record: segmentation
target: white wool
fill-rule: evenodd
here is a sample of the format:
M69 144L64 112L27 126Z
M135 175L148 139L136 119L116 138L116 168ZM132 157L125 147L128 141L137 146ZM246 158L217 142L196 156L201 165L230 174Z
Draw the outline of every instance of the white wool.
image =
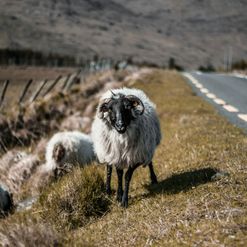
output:
M121 89L116 89L111 91L107 91L101 98L100 100L108 99L112 97L112 91L114 94L133 95L137 97L142 101L144 108L144 113L140 115L134 120L133 119L124 134L120 134L111 126L107 120L107 117L102 119L96 114L92 127L92 137L94 144L94 149L100 163L105 163L116 166L121 169L125 167L133 166L140 163L141 164L148 165L152 160L155 150L161 139L161 135L159 121L155 110L155 106L145 94L143 91L136 89L123 88Z
M17 194L19 190L20 192L21 187L24 183L24 182L28 180L40 163L40 161L38 155L32 154L31 154L23 157L20 161L10 167L7 178L10 183L9 186L11 190L11 192Z
M93 149L93 144L90 136L77 131L69 131L65 132L60 132L55 134L50 140L47 145L46 152L46 169L49 170L54 170L57 166L56 162L53 158L53 150L55 145L58 144L62 144L66 151L65 150L65 155L64 157L59 164L60 166L64 164L78 164L82 166L91 162L95 159L95 157Z

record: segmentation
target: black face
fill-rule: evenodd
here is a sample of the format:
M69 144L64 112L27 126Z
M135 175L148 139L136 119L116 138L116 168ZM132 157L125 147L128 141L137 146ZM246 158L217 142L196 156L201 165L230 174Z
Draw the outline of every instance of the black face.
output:
M134 119L131 112L132 106L131 102L126 98L122 97L120 97L120 98L112 100L108 105L108 111L109 117L111 124L118 132L122 134L125 133L125 132L131 121L132 120Z
M106 118L115 129L121 134L125 133L132 120L137 118L144 113L144 105L140 99L134 95L131 95L115 94L112 92L113 96L110 98L106 98L101 101L98 107L97 112L97 116L101 119ZM105 117L104 113L108 113Z

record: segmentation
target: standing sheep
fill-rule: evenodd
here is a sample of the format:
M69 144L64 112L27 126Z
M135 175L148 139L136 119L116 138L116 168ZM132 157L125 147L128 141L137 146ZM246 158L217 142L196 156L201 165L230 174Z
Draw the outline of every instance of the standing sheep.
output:
M76 164L83 166L92 162L95 158L93 148L93 144L90 136L84 134L77 131L70 131L72 132L66 131L68 132L60 132L55 134L50 140L47 145L46 152L46 169L54 171L57 176L61 171L65 171L72 166Z
M123 207L128 207L128 195L130 180L135 169L140 165L149 166L151 182L153 183L157 183L157 179L153 169L152 161L155 150L161 139L161 135L159 121L155 110L155 106L144 93L142 90L123 88L111 91L107 91L101 98L98 106L97 111L92 127L92 137L94 144L94 149L100 163L107 163L107 175L106 188L108 195L111 191L110 183L111 179L112 168L113 164L116 168L118 179L117 201L120 201ZM125 175L125 185L124 192L122 187L123 169L127 167L127 171Z

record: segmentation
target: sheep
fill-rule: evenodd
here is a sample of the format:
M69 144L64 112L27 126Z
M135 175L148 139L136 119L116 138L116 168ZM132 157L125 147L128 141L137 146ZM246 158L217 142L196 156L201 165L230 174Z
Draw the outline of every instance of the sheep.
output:
M22 185L28 181L35 171L40 164L40 160L37 154L30 154L29 155L23 156L18 162L11 166L6 177L7 179L6 183L9 187L11 191L14 195L18 195L22 188Z
M17 197L22 189L22 187L29 179L32 175L33 173L40 164L40 160L37 154L29 154L25 152L16 150L11 150L13 151L8 151L2 158L0 161L0 181L6 185L13 196L14 200Z
M79 164L79 165L83 166L90 163L95 160L95 155L93 149L93 144L90 136L77 131L68 131L64 132L60 132L55 134L50 140L47 145L46 150L46 169L50 171L54 171L55 176L59 175L61 172L66 171L75 164Z
M7 187L2 184L0 184L0 217L4 216L9 213L12 209L13 207L13 203L12 194L8 191Z
M155 106L145 94L143 91L136 89L122 88L106 92L101 98L97 108L97 111L92 126L92 137L95 152L100 163L107 163L106 187L106 191L109 195L111 191L110 181L111 183L112 166L116 167L118 180L117 199L123 207L128 207L128 195L130 180L135 169L140 165L149 166L151 182L153 183L157 183L157 179L153 167L152 161L155 150L161 140L161 134L159 120L155 110ZM127 171L125 174L125 187L123 192L122 185L123 169L127 167Z
M23 151L17 150L13 150L9 151L1 157L0 162L0 173L6 175L8 172L8 170L22 159L26 157L27 155L27 153Z

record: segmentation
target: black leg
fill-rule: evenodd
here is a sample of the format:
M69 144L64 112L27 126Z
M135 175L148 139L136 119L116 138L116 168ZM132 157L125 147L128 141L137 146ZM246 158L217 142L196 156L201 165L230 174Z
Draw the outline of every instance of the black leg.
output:
M118 178L118 182L117 197L117 201L120 202L122 201L123 191L122 184L123 174L123 170L116 168Z
M158 183L156 175L154 171L154 170L152 162L147 166L149 166L150 174L151 184L157 184Z
M109 196L111 193L111 179L112 171L112 167L111 165L107 165L107 169L106 180L106 192Z
M123 195L122 200L121 206L127 208L128 206L128 198L129 186L134 170L139 166L137 165L133 167L129 167L126 173L125 174L125 187Z

